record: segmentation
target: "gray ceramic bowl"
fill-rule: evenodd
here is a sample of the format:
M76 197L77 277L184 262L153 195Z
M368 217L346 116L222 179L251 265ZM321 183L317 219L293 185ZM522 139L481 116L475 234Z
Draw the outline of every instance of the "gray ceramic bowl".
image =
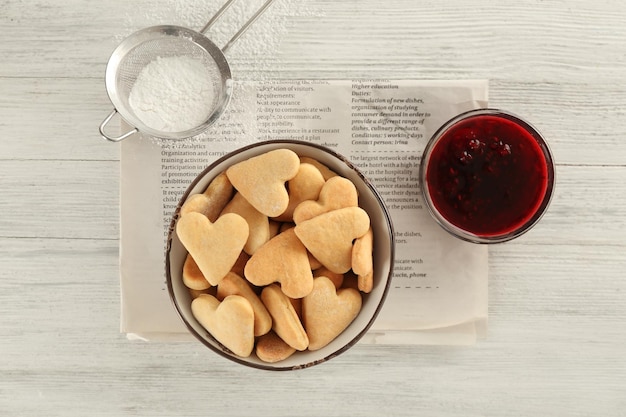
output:
M169 293L175 308L188 329L198 340L215 352L235 362L252 367L271 370L288 370L304 368L324 362L340 354L356 344L361 337L367 332L381 310L389 288L393 269L395 247L392 221L383 201L375 189L359 170L342 156L327 148L306 142L292 141L271 141L257 143L236 150L214 162L193 181L184 194L173 216L167 242L166 257L166 274ZM359 205L369 214L375 238L374 253L374 286L370 294L363 294L363 302L361 311L355 319L340 335L324 348L314 351L297 352L287 359L277 363L266 363L257 358L254 353L248 358L237 357L219 343L200 325L191 313L191 298L188 290L182 282L182 268L187 252L174 232L181 206L190 195L203 192L213 178L233 164L278 148L287 148L302 156L312 157L325 165L338 174L351 180L355 185L359 194Z

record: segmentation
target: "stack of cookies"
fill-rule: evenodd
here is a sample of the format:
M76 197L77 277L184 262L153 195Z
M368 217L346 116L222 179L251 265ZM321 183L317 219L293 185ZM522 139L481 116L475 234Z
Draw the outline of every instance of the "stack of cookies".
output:
M338 175L316 160L300 156L288 149L276 149L235 164L214 178L202 194L190 195L182 207L176 225L176 234L188 253L182 272L183 282L192 295L191 311L198 322L222 345L239 357L248 357L254 352L260 360L273 363L286 359L297 351L318 350L327 345L346 329L361 311L362 293L369 293L373 287L373 247L374 237L367 212L359 207L359 197L355 185L349 180Z

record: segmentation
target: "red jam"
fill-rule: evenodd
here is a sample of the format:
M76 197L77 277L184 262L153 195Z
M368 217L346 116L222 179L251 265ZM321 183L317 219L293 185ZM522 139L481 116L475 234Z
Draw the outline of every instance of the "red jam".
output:
M481 237L499 236L514 232L531 220L542 204L547 191L549 178L547 161L544 151L535 138L526 128L507 118L487 114L472 116L455 124L444 132L432 149L425 175L427 186L435 209L450 223L465 231Z

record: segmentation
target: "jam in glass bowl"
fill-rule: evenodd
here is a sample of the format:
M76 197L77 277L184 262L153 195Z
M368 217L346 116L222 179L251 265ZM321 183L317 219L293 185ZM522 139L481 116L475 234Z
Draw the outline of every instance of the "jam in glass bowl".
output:
M476 243L494 243L508 241L526 232L538 222L548 207L553 192L555 176L553 158L547 144L539 132L527 122L515 115L505 111L493 109L478 109L461 114L446 122L431 138L424 151L420 168L420 183L425 202L434 218L445 230L462 239Z

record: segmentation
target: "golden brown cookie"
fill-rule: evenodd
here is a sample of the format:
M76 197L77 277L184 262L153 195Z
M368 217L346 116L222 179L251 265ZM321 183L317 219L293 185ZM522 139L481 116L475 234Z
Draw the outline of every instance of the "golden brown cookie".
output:
M188 253L183 266L182 277L183 282L188 288L196 290L204 290L210 288L211 284L207 281L202 273L191 255Z
M333 283L337 289L341 288L343 283L344 278L344 274L340 274L332 272L327 267L321 266L313 271L314 278L321 277L319 276L324 276L330 279Z
M318 199L304 201L298 205L294 211L293 216L294 222L297 224L321 214L334 210L347 207L354 207L358 206L358 194L356 188L350 180L339 176L328 179L320 191Z
M317 350L323 348L345 330L359 313L362 303L361 295L358 291L350 288L336 290L334 284L326 277L315 278L314 287L311 293L303 299L303 319L309 342L309 350Z
M300 159L301 163L306 163L310 164L314 166L319 170L323 177L325 181L332 177L337 176L337 174L326 166L314 158L302 156Z
M284 184L297 174L300 163L298 156L293 151L286 149L277 149L251 158L238 163L228 168L226 173L233 186L260 212L269 217L275 217L281 214L286 210L289 203L289 196Z
M236 355L243 357L248 357L252 352L254 345L254 312L249 302L244 297L237 295L232 295L227 297L221 302L216 298L210 295L202 295L192 301L191 305L192 313L198 322L217 340Z
M250 303L254 312L254 335L259 336L268 333L272 326L272 320L269 313L260 299L247 281L235 273L229 272L220 282L217 287L217 298L221 300L230 295L240 295L247 299Z
M294 308L289 299L281 290L279 286L275 284L271 284L263 289L261 296L262 301L272 316L273 324L273 329L280 338L284 340L288 345L297 350L302 351L306 349L309 343L307 335Z
M216 293L217 287L212 286L212 287L203 290L199 290L189 289L189 293L191 297L192 300L198 297L202 294L207 294L211 295L216 296Z
M204 214L212 223L216 220L224 207L231 198L234 190L225 173L222 173L213 179L205 191L201 194L196 194L189 196L181 208L180 215L190 212L198 212Z
M323 177L319 170L313 165L306 163L301 163L298 172L295 177L288 181L289 204L286 210L274 219L279 221L290 222L293 220L293 213L296 207L302 202L308 200L317 200L320 192L325 182Z
M373 285L373 231L371 226L367 233L361 237L357 238L354 244L352 254L352 269L354 273L358 275L359 289L364 292L367 293L371 292Z
M258 358L267 363L275 363L286 359L296 352L296 350L283 341L275 332L272 331L260 337L256 344L256 354Z
M182 244L192 256L203 275L211 285L217 285L222 278L231 270L238 258L248 238L248 226L246 221L239 215L232 213L225 214L212 223L202 214L195 212L189 212L179 218L176 227L176 232Z
M369 217L365 211L358 207L348 207L327 212L300 223L294 229L295 233L306 248L323 266L336 273L344 273L351 269L353 240L362 236L368 231L370 225Z
M306 249L295 235L294 229L289 229L273 238L257 250L245 266L244 275L248 281L257 286L264 286L276 282L280 282L282 290L289 298L301 298L310 292L313 284L313 277Z
M236 213L245 219L248 224L249 230L249 234L248 239L244 247L244 251L248 254L251 255L261 246L269 240L270 236L269 218L257 210L239 193L235 193L232 199L224 208L221 214L232 213Z
M374 282L373 281L373 276L374 274L373 269L367 273L363 275L358 275L358 289L364 293L369 293L372 291Z
M311 253L307 251L308 256L311 270L315 270L320 268L323 266L320 261L315 258Z

